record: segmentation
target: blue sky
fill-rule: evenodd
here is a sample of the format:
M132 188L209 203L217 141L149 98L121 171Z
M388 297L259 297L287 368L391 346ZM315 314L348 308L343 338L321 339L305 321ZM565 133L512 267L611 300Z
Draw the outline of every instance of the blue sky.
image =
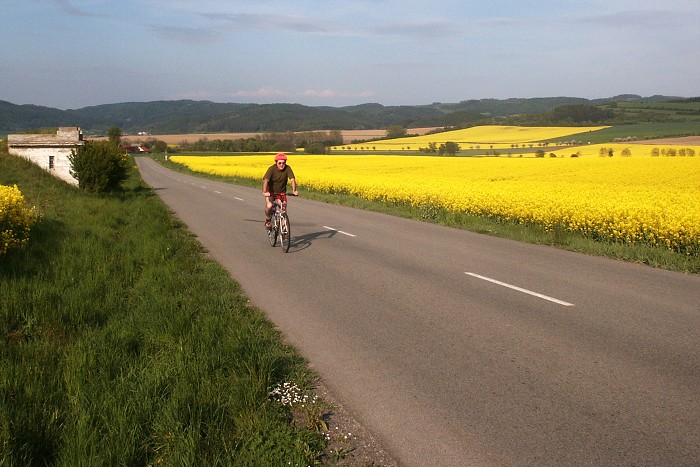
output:
M557 0L488 1L340 0L297 1L287 0L224 1L220 0L4 0L1 12L3 43L0 54L0 100L68 109L110 103L186 99L249 103L297 103L313 106L343 106L374 102L386 105L414 105L488 98L573 96L588 98L609 97L620 94L700 96L700 1L696 0Z

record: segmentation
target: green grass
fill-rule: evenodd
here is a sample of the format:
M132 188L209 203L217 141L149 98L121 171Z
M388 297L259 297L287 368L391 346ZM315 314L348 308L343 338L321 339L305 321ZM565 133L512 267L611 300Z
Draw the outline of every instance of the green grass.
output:
M347 193L329 193L306 189L303 185L299 187L303 197L328 203L348 206L433 223L524 242L548 245L581 253L646 264L654 267L687 273L700 273L700 257L683 255L667 249L640 244L608 243L585 237L577 233L558 230L548 231L537 225L524 225L448 211L437 206L430 205L416 206L367 200ZM259 188L262 181L214 175L195 172L180 164L165 161L163 155L151 155L156 160L170 168L200 177Z
M653 123L641 123L625 125L618 125L608 128L591 132L576 134L565 139L579 139L585 143L591 142L595 144L612 142L616 138L625 138L631 136L637 137L639 140L698 135L700 130L700 122L689 122Z
M318 431L294 424L301 414L270 399L269 388L290 380L308 389L314 378L307 365L257 309L249 305L241 289L218 264L211 261L184 225L174 220L156 195L133 174L121 192L91 196L59 181L27 161L4 154L0 156L0 184L17 184L30 204L36 206L42 217L32 229L29 246L0 258L0 465L288 465L308 465L323 461L325 441ZM473 231L695 273L700 272L700 260L649 247L601 243L566 232L546 232L540 229L450 213L429 205L417 207L370 202L347 194L304 191L304 197L468 229ZM259 180L225 180L259 188ZM305 413L313 425L320 414Z
M313 376L304 360L283 342L281 336L258 309L251 307L241 290L222 267L207 259L200 245L181 223L174 221L164 205L142 182L135 171L121 192L102 195L88 195L60 181L25 160L0 154L0 184L17 184L29 203L36 206L42 217L32 229L29 246L0 258L0 465L289 465L310 465L320 460L325 443L320 433L293 425L291 410L270 399L268 390L279 382L294 381L308 388Z

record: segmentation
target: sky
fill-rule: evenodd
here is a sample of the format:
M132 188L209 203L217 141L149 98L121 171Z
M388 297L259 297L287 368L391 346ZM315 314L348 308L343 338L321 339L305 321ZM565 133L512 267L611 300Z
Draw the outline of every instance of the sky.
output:
M468 0L228 0L3 0L0 57L0 100L65 109L113 103L187 99L240 103L297 103L305 105L338 107L368 103L388 105L423 105L437 102L454 103L466 100L569 96L593 99L625 94L700 97L700 1L696 0Z

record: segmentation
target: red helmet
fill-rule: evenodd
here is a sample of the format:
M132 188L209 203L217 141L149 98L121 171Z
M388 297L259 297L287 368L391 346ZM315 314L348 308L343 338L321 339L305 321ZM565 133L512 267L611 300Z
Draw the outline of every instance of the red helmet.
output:
M274 159L276 161L282 160L286 161L287 160L287 156L283 153L277 153Z

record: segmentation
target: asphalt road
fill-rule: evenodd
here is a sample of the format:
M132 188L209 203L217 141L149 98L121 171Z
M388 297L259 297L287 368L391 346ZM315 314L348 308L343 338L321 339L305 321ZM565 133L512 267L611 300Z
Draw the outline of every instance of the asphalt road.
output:
M261 308L308 360L347 409L370 430L403 466L446 465L700 465L700 276L669 272L644 266L562 251L303 199L292 197L289 202L293 241L289 254L269 245L263 226L263 198L260 190L214 182L172 172L146 158L136 159L143 178L242 287L255 305Z

